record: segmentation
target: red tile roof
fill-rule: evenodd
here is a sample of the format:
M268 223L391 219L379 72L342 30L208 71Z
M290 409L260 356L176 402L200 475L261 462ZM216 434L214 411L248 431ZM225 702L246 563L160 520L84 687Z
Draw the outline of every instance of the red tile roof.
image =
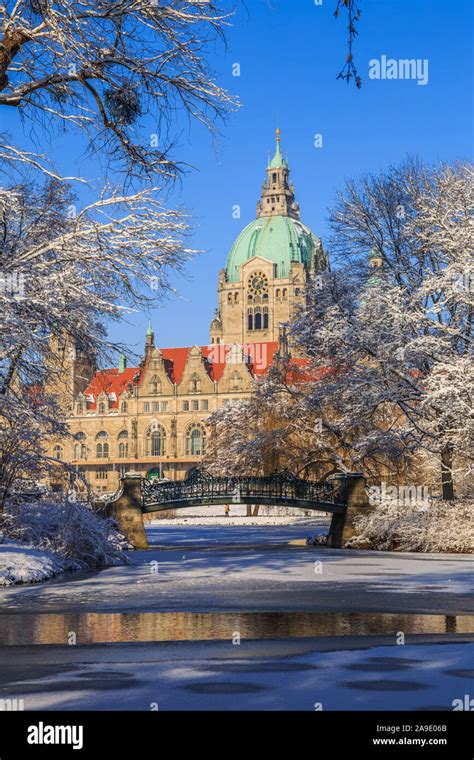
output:
M240 359L240 348L244 357L244 361L250 373L253 377L265 374L271 365L278 346L278 342L263 342L261 343L252 343L242 344L241 347L236 344L232 345L226 344L214 344L209 346L201 347L201 352L205 358L208 365L208 372L212 380L217 382L221 379L228 361L232 364L232 357L227 356L234 350L235 352L235 362L237 363Z
M139 368L127 368L120 374L117 368L106 369L98 371L93 378L84 393L88 402L88 408L95 409L95 403L99 395L104 391L109 397L109 403L110 407L118 407L118 398L127 387L134 382L140 372ZM110 399L111 394L115 395L115 399Z
M88 409L95 409L97 398L104 391L109 398L109 408L118 408L118 399L130 384L141 385L148 362L148 357L138 367L128 367L121 373L115 368L101 370L97 372L84 393L88 401L87 405ZM241 348L245 358L245 362L252 377L263 376L271 365L278 346L278 342L244 343ZM205 362L205 367L212 382L218 382L222 377L228 360L228 354L236 348L231 345L213 344L199 347ZM163 357L166 371L172 383L177 384L181 381L191 347L159 349Z

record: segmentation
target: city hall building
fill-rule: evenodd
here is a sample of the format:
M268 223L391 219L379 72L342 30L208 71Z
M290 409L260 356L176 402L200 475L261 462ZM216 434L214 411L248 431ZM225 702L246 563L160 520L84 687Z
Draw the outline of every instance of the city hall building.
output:
M127 367L124 355L120 356L117 367L96 371L78 357L67 339L53 338L53 347L65 371L61 392L62 400L68 410L68 421L73 439L52 442L50 454L77 467L97 493L116 491L122 474L128 471L140 472L142 476L181 479L198 464L205 452L209 434L206 421L212 412L224 405L249 398L257 382L265 374L280 351L286 350L284 332L298 307L305 304L308 283L328 267L328 260L320 240L302 223L288 164L281 151L280 134L277 129L275 154L267 167L255 218L239 234L218 277L218 305L211 323L208 345L170 348L157 346L151 324L147 330L142 361L135 367Z

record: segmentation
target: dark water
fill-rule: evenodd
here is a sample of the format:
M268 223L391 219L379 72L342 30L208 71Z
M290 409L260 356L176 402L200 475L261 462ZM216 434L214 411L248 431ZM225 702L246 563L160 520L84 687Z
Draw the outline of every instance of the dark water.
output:
M52 614L22 614L0 617L0 646L40 644L79 644L207 640L232 640L237 634L243 639L259 639L365 635L397 635L400 631L406 635L413 634L474 633L474 616L464 615L365 613L301 612L230 613L82 613Z

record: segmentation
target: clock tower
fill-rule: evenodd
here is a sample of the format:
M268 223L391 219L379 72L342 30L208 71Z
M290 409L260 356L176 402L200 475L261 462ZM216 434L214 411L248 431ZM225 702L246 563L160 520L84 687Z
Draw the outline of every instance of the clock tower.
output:
M321 242L306 225L301 222L299 204L295 203L294 185L289 179L290 171L287 159L283 157L280 144L280 130L277 128L275 154L268 164L255 219L242 230L229 252L225 268L219 272L218 293L218 307L211 324L210 343L241 344L279 341L279 324L291 322L299 306L305 305L308 284L321 272L328 269L328 259Z

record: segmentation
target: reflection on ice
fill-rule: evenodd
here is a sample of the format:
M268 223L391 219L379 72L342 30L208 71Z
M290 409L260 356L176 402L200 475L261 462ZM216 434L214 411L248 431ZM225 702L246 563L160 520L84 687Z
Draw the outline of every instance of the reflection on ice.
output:
M330 636L381 635L413 634L474 633L474 616L464 615L312 612L190 613L184 612L146 613L96 613L26 614L10 615L0 618L0 645L59 644L76 644L208 640L232 640L237 636L243 639L268 639Z

